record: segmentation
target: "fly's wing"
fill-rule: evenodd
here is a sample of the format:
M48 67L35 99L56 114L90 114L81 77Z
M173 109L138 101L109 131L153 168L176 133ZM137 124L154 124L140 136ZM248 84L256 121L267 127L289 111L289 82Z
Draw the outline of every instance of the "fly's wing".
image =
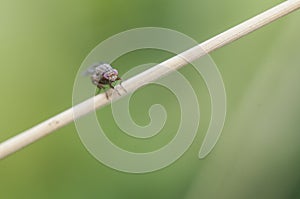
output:
M84 76L90 76L95 72L95 68L100 64L93 64L93 65L89 67L89 68L84 71L83 71L81 75Z

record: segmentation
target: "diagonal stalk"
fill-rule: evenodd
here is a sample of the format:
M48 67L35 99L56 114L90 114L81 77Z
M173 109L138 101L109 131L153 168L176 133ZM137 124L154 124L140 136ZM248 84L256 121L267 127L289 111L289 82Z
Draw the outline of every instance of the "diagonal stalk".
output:
M139 87L159 78L173 70L176 70L208 53L209 53L242 37L276 20L300 8L300 0L288 0L244 22L212 38L165 61L127 80L122 83L123 87L129 92L136 90ZM7 140L0 144L0 160L11 154L36 141L43 137L68 124L75 120L74 115L74 108L80 113L76 115L77 118L87 114L112 102L106 98L105 94L100 94L68 109L61 113L17 135ZM112 97L114 100L121 97L113 93ZM96 103L94 107L87 106L92 102ZM161 67L162 65L167 67ZM109 92L113 92L110 89Z

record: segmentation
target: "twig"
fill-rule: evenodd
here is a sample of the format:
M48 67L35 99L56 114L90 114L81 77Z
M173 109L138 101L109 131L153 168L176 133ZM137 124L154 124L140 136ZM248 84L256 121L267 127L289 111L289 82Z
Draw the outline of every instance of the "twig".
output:
M190 62L199 58L206 54L211 52L244 36L280 18L296 10L300 7L300 0L289 0L278 5L234 27L200 44L149 69L123 82L123 87L129 92L135 90L141 86L159 78L164 75L185 65ZM7 140L0 144L0 159L5 157L49 134L62 127L77 119L73 116L75 107L78 114L75 116L78 118L103 106L111 102L107 99L105 94L99 94L51 118L18 135ZM87 106L92 102L96 105L93 107ZM119 95L113 95L112 98L117 99Z

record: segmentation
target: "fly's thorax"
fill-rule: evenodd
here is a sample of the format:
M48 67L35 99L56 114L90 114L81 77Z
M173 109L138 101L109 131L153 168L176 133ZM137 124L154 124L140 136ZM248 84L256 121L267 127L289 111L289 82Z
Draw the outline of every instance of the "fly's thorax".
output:
M113 70L113 67L112 69L111 65L104 63L103 63L99 65L95 68L95 72L101 74L103 74L109 71Z

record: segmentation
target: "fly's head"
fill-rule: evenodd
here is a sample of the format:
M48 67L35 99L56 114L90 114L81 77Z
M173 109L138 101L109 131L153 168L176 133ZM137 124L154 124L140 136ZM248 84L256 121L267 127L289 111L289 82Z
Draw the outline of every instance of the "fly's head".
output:
M103 77L111 82L113 82L117 80L118 78L118 71L115 69L111 69L113 70L108 71L104 73L103 72Z

